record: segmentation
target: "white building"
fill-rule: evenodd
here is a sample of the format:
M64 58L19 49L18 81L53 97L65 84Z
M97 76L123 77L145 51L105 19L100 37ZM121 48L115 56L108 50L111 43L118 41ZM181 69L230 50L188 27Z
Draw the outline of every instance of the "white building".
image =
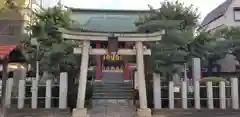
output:
M217 29L228 26L240 26L240 0L227 0L221 4L216 8L209 13L207 15L204 19L201 24L201 28L211 32L216 30ZM236 57L232 55L228 55L223 59L218 61L218 62L221 67L221 71L224 72L234 72L236 69L236 65L239 65L238 61L236 61Z
M221 4L216 8L209 13L207 15L204 19L201 24L201 28L204 28L210 31L213 31L221 27L228 26L240 26L240 0L227 0Z

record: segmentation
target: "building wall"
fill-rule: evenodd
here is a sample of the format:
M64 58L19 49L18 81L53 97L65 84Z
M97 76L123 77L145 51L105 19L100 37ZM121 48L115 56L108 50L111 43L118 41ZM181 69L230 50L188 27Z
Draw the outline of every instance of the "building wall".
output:
M35 0L25 0L25 5L24 10L23 8L21 12L22 14L23 18L24 16L24 26L23 33L28 33L25 29L25 28L28 24L31 19L31 17L32 11L30 11L34 9L38 7L37 6L35 2L33 1Z
M240 0L233 0L229 7L227 8L226 12L223 16L207 25L207 26L203 27L210 31L214 32L217 29L227 26L240 26L240 22L239 21L235 21L234 18L234 7L240 7ZM222 59L217 62L221 67L221 72L234 72L236 69L236 65L239 65L238 61L235 60L236 57L232 55L226 55L226 57Z
M240 22L239 21L235 21L234 18L234 14L233 10L234 12L233 8L236 7L240 7L240 0L233 0L229 7L227 9L226 13L222 16L216 20L212 22L203 28L207 28L205 29L213 31L215 30L225 26L240 26Z
M216 20L212 22L203 28L209 31L213 31L220 28L220 27L224 26L226 22L226 17L228 16L225 15Z
M233 0L231 5L228 8L223 18L225 19L221 21L223 22L220 22L220 23L225 25L226 26L240 26L240 22L239 21L235 21L234 18L234 7L240 7L240 0ZM238 61L237 61L235 56L231 55L225 55L227 56L223 59L222 59L219 61L218 62L221 67L221 72L234 72L236 69L236 65L239 65Z
M235 21L234 18L234 12L233 8L236 7L240 7L240 0L233 0L232 4L231 4L227 10L227 12L225 13L227 17L226 18L225 24L229 26L240 26L240 21Z

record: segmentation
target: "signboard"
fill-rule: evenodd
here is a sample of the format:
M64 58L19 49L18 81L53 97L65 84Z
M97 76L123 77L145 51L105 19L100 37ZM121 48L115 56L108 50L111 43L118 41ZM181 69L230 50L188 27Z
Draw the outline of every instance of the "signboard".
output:
M102 67L103 65L103 70L122 70L123 68L123 63L122 56L115 54L111 54L113 55L107 54L109 55L104 55L103 58L103 63Z
M109 37L108 40L108 51L110 54L114 53L112 54L116 54L118 50L119 45L118 47L118 37L112 36L114 37Z
M23 32L23 27L24 23L23 16L18 11L12 10L10 11L0 12L0 43L3 44L18 44L20 42Z

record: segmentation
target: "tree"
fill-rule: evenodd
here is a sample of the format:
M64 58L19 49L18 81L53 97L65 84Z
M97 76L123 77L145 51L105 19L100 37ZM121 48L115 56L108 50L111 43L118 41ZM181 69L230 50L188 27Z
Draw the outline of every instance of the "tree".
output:
M188 6L184 5L184 3L178 1L178 0L174 2L165 0L165 1L160 3L161 5L161 7L157 9L155 9L151 6L149 6L149 7L151 11L150 15L147 15L139 18L139 19L136 23L137 26L142 25L147 23L152 22L156 25L155 27L151 25L152 31L160 30L158 29L165 26L166 26L164 23L167 23L167 27L170 25L174 26L179 25L179 20L181 23L181 27L182 29L193 28L193 27L196 28L198 21L200 15L199 14L197 9L193 7L193 5ZM161 23L157 21L159 21L170 21L168 22L163 22Z
M201 57L208 54L207 42L212 38L205 38L208 34L204 32L200 32L196 35L194 35L197 24L199 17L198 11L192 5L188 6L184 5L185 4L178 1L175 2L163 1L159 9L154 9L150 5L151 14L143 17L140 17L136 24L139 28L139 31L144 32L152 32L161 30L165 30L165 33L160 41L151 45L152 47L152 56L153 66L154 72L159 72L167 74L170 74L178 72L184 63L188 62L189 59L193 57Z
M31 32L30 38L28 38L22 41L22 43L29 56L30 60L32 66L35 67L35 61L39 59L40 65L40 70L41 74L45 73L51 75L55 77L59 76L60 71L61 72L67 72L74 71L75 74L79 67L79 61L80 63L78 56L74 55L73 52L73 47L77 46L77 42L69 40L68 41L63 39L59 30L59 28L70 28L72 24L71 16L71 12L67 10L65 10L61 4L59 4L55 6L50 8L42 8L32 11L31 20L28 24L26 28L28 32ZM35 46L31 44L31 40L32 38L36 38L38 42L39 46L39 50L37 50L36 46Z
M226 27L219 29L214 32L214 34L218 39L217 43L216 44L217 49L223 54L222 56L226 54L226 53L230 53L234 54L237 58L238 62L240 59L240 54L239 56L240 48L240 27L236 26L237 27Z
M218 39L219 41L218 42L219 48L217 49L220 49L224 51L225 52L230 52L230 51L236 54L239 52L240 52L240 27L226 27L219 29L214 32L214 34Z

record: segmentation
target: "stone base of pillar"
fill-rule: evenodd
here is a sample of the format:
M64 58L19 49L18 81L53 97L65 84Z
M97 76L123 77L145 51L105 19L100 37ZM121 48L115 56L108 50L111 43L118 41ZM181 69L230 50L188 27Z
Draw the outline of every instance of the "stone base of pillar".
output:
M75 108L74 110L73 108L72 117L89 117L88 112L87 114L87 109L85 108Z
M146 108L142 109L140 108L138 109L137 110L137 116L135 117L152 117L151 110L150 108Z

